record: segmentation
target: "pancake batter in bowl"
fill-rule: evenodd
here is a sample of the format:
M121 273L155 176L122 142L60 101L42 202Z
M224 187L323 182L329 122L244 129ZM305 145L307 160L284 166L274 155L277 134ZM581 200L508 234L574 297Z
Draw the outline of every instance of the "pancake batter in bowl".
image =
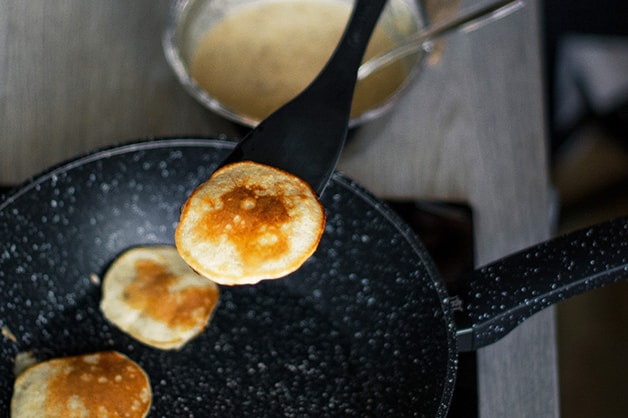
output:
M198 84L224 105L236 113L243 114L253 119L261 120L302 91L316 76L330 57L345 27L351 12L351 4L333 0L283 0L258 3L243 6L216 24L201 40L193 56L190 67L191 74ZM404 62L398 61L356 84L351 118L355 118L388 98L401 86L409 71ZM365 55L365 60L394 48L394 42L379 26L375 31Z

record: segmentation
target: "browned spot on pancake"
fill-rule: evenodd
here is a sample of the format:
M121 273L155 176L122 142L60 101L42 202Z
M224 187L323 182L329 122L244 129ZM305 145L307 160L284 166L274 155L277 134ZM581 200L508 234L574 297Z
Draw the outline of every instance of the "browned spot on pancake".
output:
M297 270L315 252L324 231L325 212L315 193L305 181L280 169L249 161L242 161L219 168L209 179L194 190L182 209L180 221L175 233L176 246L182 258L199 274L217 283L226 285L255 284L262 280L279 279Z
M259 194L264 188L257 186L237 186L221 196L222 208L208 212L198 230L199 240L209 240L215 242L224 236L232 242L243 261L244 266L255 268L262 262L269 259L278 259L289 251L288 239L281 230L282 226L290 221L290 216L284 200L281 196Z
M142 259L135 262L136 278L124 291L125 302L154 319L173 327L180 327L186 329L192 328L198 324L198 317L206 317L218 300L218 289L214 287L191 287L175 290L171 289L177 282L177 277L164 266L154 261L147 259Z
M106 416L110 418L119 417L143 417L150 404L150 386L147 378L138 366L116 352L104 352L93 355L72 357L63 359L63 368L49 381L46 402L46 416L70 418L85 416L82 412L88 412L90 417Z

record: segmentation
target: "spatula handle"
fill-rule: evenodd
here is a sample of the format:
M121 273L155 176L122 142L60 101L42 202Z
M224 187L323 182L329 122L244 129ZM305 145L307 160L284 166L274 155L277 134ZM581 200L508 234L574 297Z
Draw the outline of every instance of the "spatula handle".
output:
M352 15L343 35L328 63L310 85L295 98L273 113L242 139L236 148L223 164L244 160L250 160L280 168L298 176L310 184L317 194L321 194L335 168L346 139L353 95L357 78L357 73L372 32L387 0L356 0Z

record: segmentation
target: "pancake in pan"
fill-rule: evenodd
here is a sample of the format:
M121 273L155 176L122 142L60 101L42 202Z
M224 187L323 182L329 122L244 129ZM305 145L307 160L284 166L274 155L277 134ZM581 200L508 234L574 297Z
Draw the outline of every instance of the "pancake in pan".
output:
M16 378L11 405L11 418L73 418L77 417L140 418L147 416L152 402L152 393L148 376L139 365L120 353L112 351L52 359L35 365L27 369Z
M216 284L199 276L182 260L174 246L144 246L133 248L120 255L107 270L102 287L101 311L108 320L134 338L148 345L162 349L178 349L205 329L219 300L219 290Z

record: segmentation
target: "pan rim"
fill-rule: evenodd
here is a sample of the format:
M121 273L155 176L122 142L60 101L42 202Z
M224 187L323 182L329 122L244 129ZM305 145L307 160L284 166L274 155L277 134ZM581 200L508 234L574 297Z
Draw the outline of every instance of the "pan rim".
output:
M177 144L180 146L186 145L188 146L199 145L205 142L210 142L215 146L226 149L231 148L235 146L236 140L225 137L178 136L163 136L165 137L146 138L97 148L70 158L53 165L46 169L30 177L10 190L4 197L4 200L0 201L0 211L3 210L23 194L54 177L58 173L64 172L98 160L139 150L145 149L147 150L161 148L165 144Z

